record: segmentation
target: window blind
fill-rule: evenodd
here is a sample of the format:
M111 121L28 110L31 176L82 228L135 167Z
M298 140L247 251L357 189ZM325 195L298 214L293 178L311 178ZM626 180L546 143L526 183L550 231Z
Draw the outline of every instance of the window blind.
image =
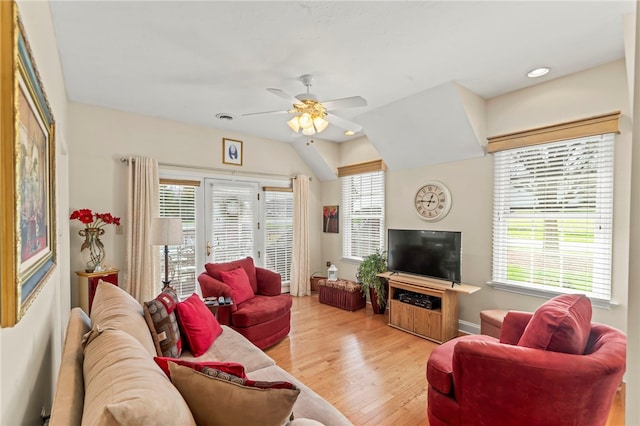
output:
M293 227L293 192L269 191L265 190L264 194L265 236L265 267L280 274L282 278L282 284L287 286L290 282L291 265L292 255Z
M169 183L160 182L159 193L159 199L160 217L178 218L182 219L183 239L183 245L177 246L169 246L169 278L179 297L187 297L196 291L196 257L195 253L196 245L196 193L199 182ZM161 271L164 271L164 246L158 247Z
M349 259L360 260L376 251L384 249L385 177L384 171L378 171L367 173L350 175L341 177L342 193L343 228L343 257Z
M493 282L553 291L572 291L584 293L591 297L609 300L611 295L611 268L613 201L614 134L607 134L501 151L494 155L493 276Z
M211 262L218 263L231 261L254 255L254 230L256 225L255 208L257 197L255 186L236 183L215 182L209 186L211 205L209 206L210 216L210 227L212 234L210 238L213 247Z

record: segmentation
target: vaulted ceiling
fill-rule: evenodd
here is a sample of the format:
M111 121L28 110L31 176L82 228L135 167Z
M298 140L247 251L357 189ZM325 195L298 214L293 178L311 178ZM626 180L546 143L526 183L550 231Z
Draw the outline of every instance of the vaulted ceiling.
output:
M306 90L298 78L304 73L315 76L311 89L321 101L358 95L368 100L368 106L336 110L335 114L363 125L363 132L350 137L332 124L319 137L336 143L366 135L393 169L421 165L418 155L408 163L400 161L401 152L413 152L428 140L443 136L443 126L460 131L449 137L461 145L440 144L441 161L450 161L456 152L469 156L481 155L482 129L471 117L486 99L624 57L623 17L635 10L635 1L361 1L309 2L287 1L51 1L51 8L69 100L248 134L301 145L307 138L292 132L286 124L287 115L242 115L255 112L290 109L290 103L268 92L265 88L278 88L294 96ZM536 80L525 77L528 71L540 65L552 68L549 74ZM437 105L444 108L429 121L423 117ZM221 120L215 117L220 113L232 116L234 120ZM406 136L421 134L421 139Z

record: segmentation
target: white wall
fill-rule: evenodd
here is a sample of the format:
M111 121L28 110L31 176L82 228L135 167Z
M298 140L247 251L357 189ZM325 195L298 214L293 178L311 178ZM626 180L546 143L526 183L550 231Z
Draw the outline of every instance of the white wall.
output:
M301 173L312 177L311 188L311 229L321 229L321 219L319 209L321 185L290 144L215 129L184 124L167 120L70 102L69 111L71 125L69 133L70 188L70 209L87 208L101 212L109 212L121 218L124 226L126 211L127 166L120 162L120 158L132 155L140 155L157 159L159 163L165 163L185 165L187 170L198 172L197 167L218 168L246 173L265 173L289 176ZM125 234L116 235L115 227L107 227L103 241L106 251L105 263L123 270L124 263ZM223 165L222 160L222 137L243 141L243 166ZM80 252L82 240L77 233L82 225L77 221L71 224L71 271L83 270ZM320 241L318 232L312 232L310 239L312 271L319 267L320 257ZM76 303L75 290L71 299ZM124 279L124 270L120 275L120 279Z
M388 171L386 183L386 228L453 230L462 232L462 282L483 288L478 293L460 297L460 320L473 324L479 324L479 312L484 309L496 308L534 311L544 299L495 290L485 283L491 280L493 185L493 156L479 158L399 171ZM486 131L489 136L537 127L618 110L622 110L621 127L622 133L617 138L615 163L613 299L621 305L608 309L594 308L594 320L626 331L626 323L629 256L628 256L631 127L628 114L627 83L624 61L620 60L582 72L488 100L486 104ZM451 211L442 221L432 223L422 221L414 211L413 198L417 189L426 181L433 179L445 182L452 194L453 202ZM341 234L323 234L322 260L332 260L338 268L340 276L354 278L357 264L340 261L342 250ZM356 141L344 143L341 152L340 165L348 164L380 158L364 137ZM340 182L332 181L323 184L322 204L335 204L340 202Z
M69 283L68 274L69 244L66 215L68 208L68 170L65 143L65 134L67 122L67 101L50 14L48 2L18 1L19 10L43 85L56 121L57 230L58 264L29 309L19 323L13 327L0 329L0 425L41 425L40 411L43 406L49 410L58 369L63 336L68 318L69 304Z

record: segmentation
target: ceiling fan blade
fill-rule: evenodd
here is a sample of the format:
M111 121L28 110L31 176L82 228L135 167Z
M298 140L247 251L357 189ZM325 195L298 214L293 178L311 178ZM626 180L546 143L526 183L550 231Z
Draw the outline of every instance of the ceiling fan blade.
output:
M302 103L301 102L301 101L279 89L273 88L267 88L267 91L276 95L288 101L293 105Z
M327 110L357 107L366 106L368 105L366 100L358 95L350 97L332 100L320 102Z
M331 113L326 113L326 120L333 124L346 130L350 130L355 132L359 132L362 130L362 126L356 123L343 118Z
M268 115L287 114L290 112L287 110L277 110L275 111L271 111L259 112L242 114L242 116L262 115L263 114Z

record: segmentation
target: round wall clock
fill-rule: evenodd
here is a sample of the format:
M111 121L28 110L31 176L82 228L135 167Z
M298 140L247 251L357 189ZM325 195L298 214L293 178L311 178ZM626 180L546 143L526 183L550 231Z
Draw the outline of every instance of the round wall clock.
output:
M437 221L445 217L451 208L452 200L450 192L446 186L442 183L437 181L428 181L416 192L414 206L419 216L423 219L429 221Z

